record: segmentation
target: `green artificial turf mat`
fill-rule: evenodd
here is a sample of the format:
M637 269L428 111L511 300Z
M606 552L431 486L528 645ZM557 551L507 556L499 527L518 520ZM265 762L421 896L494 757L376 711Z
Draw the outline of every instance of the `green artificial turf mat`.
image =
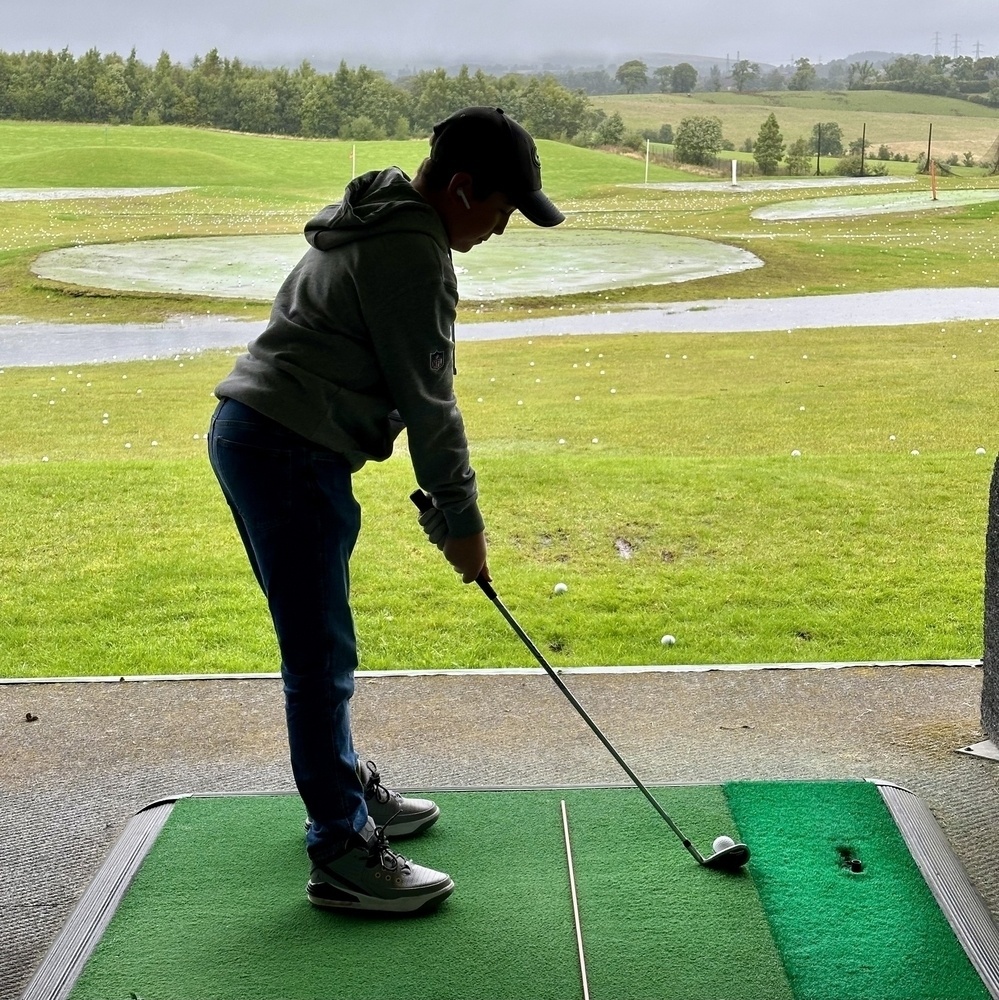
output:
M72 1000L123 998L292 998L486 998L490 1000L579 997L582 993L559 803L566 799L594 999L679 996L690 998L790 997L787 985L749 876L732 878L699 868L635 789L576 789L543 791L434 793L444 818L419 840L397 845L420 861L450 872L457 890L433 915L408 919L376 919L316 910L304 898L307 867L303 846L303 808L293 795L182 799L178 802L72 993ZM710 839L712 831L732 824L718 787L678 787L662 790L664 803ZM732 992L745 979L750 989Z
M642 795L634 789L607 789L588 793L583 803L566 795L589 983L593 998L676 998L680 1000L789 1000L793 996L749 871L731 874L699 867ZM654 791L657 799L704 855L710 853L713 839L720 834L738 835L720 786L677 786Z
M749 843L754 857L738 874L700 868L635 788L434 792L443 819L418 840L396 844L406 854L452 874L457 890L435 913L415 918L379 918L314 909L305 900L304 809L293 794L179 799L72 990L70 1000L316 1000L443 1000L559 1000L583 995L559 803L567 805L590 995L595 1000L982 1000L988 995L929 892L874 784L854 782L778 782L660 788L654 793L704 855L722 832ZM864 872L850 872L849 860L861 859Z
M863 782L776 782L731 783L724 788L741 837L753 848L752 874L796 996L815 1000L884 1000L891 996L911 1000L987 1000L989 995L942 914L874 784ZM864 870L851 872L850 860L859 860Z

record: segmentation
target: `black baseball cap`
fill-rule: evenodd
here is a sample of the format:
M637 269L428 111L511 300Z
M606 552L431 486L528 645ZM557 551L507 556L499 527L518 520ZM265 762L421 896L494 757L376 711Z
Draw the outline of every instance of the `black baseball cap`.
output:
M455 173L467 172L479 183L506 195L514 206L531 222L541 227L554 227L564 221L564 216L542 191L540 158L534 140L524 128L498 108L486 107L470 107L459 111L434 127L431 143L430 159Z

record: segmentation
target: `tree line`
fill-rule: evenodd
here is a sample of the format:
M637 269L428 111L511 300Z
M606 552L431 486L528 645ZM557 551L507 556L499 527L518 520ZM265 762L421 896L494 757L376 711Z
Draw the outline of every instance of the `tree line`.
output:
M723 71L714 65L703 80L696 69L687 62L652 69L640 59L629 60L619 65L612 78L606 70L564 74L557 77L560 82L571 80L590 94L605 93L690 92L696 89L715 91L729 89L740 93L755 91L799 91L829 89L882 89L962 98L999 108L999 57L946 57L900 56L881 65L865 60L849 63L838 61L825 67L813 65L808 58L798 58L792 66L773 68L764 72L758 63L740 58Z
M837 122L815 123L809 137L800 137L790 144L786 143L775 114L771 113L763 123L756 138L746 138L741 151L752 153L759 174L776 174L782 162L787 174L800 175L819 169L818 156L839 158L833 169L833 173L849 176L887 174L886 160L909 161L909 154L895 153L883 142L875 151L873 143L862 136L847 142ZM672 145L673 162L712 167L720 167L719 154L736 147L722 135L722 121L718 117L690 116L683 118L675 131L668 124L662 127L662 142ZM994 171L999 169L999 163L983 158L978 164L970 151L962 157L952 154L945 162L935 161L941 169L961 165L967 167L981 166ZM919 153L916 170L923 171L928 167L925 154Z
M619 118L594 108L583 91L566 88L551 75L529 76L512 73L498 77L464 67L452 76L442 69L423 71L395 81L363 65L353 69L342 61L335 72L321 73L305 61L295 69L259 67L221 56L216 48L183 66L164 51L152 66L139 61L134 50L126 57L91 49L77 58L67 48L61 51L0 53L0 119L145 125L176 124L257 133L360 140L401 139L428 134L434 124L464 105L501 106L539 138L560 139L586 145L610 145L625 132Z

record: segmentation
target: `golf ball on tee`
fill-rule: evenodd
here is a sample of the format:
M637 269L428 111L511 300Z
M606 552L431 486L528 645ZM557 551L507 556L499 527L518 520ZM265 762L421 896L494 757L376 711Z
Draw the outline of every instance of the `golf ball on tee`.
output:
M712 845L714 853L717 853L728 849L734 846L735 842L732 838L725 835L721 835L714 840Z

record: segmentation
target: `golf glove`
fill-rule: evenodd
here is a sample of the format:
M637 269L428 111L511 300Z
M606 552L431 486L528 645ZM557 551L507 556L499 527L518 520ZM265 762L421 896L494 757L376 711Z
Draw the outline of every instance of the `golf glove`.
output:
M418 519L420 524L427 536L429 541L442 551L448 535L448 530L446 520L443 513L435 507L420 513Z

